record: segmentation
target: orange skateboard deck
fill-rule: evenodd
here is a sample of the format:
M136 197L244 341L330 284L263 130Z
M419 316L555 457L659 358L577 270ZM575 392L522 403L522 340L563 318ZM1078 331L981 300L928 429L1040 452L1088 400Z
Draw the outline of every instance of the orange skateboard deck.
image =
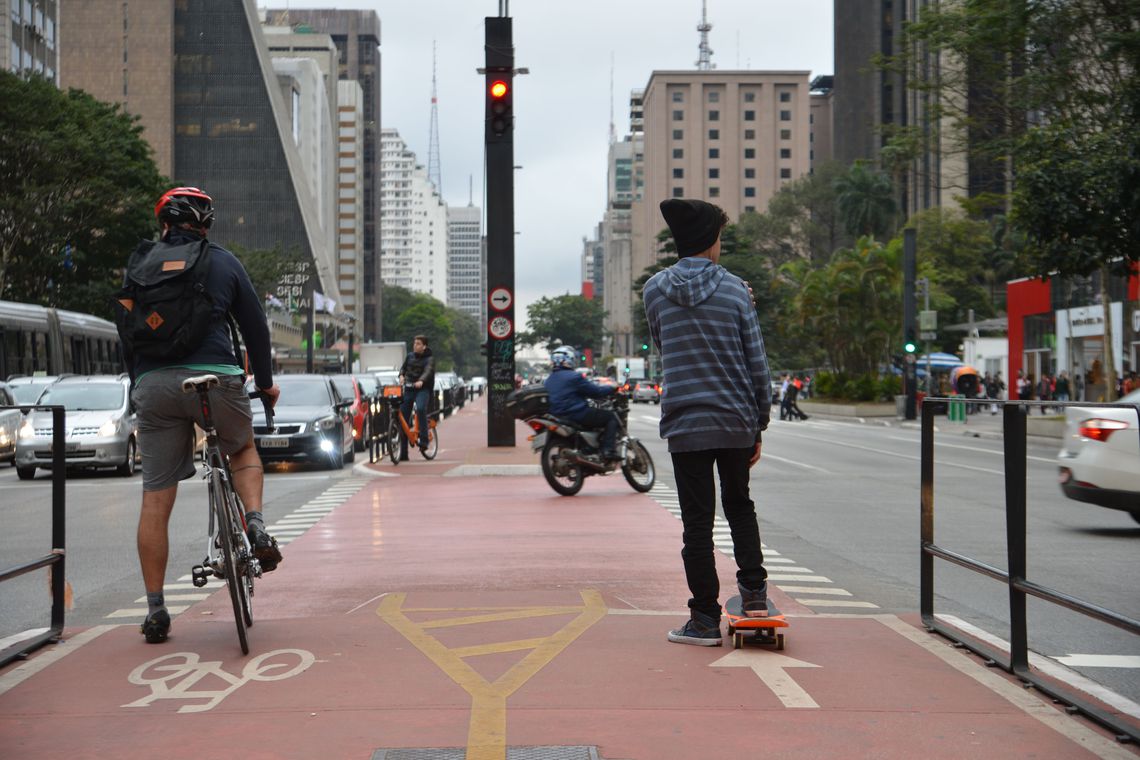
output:
M781 629L788 628L789 624L770 599L767 601L768 613L767 617L748 617L744 615L741 596L737 595L727 599L725 606L725 616L728 622L728 633L732 637L734 649L740 649L748 642L764 646L773 646L778 650L784 650L785 634Z

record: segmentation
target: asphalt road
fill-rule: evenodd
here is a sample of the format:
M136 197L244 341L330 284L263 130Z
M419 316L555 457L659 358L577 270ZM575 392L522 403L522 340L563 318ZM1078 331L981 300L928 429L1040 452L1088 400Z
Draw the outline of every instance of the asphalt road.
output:
M72 589L74 605L65 618L68 626L88 626L132 621L105 618L117 609L146 607L136 601L145 594L138 566L135 538L141 495L141 475L123 479L112 471L82 472L70 472L67 484L67 577ZM51 473L41 470L34 481L18 481L14 467L0 466L0 566L6 567L35 559L51 549ZM182 481L170 526L170 555L166 583L174 583L204 558L207 524L207 495L202 479ZM269 466L266 481L263 512L267 526L326 490L330 485L353 474L350 465L337 471ZM40 570L0 584L0 638L50 624L50 604L46 570Z
M768 564L770 574L801 567L800 576L822 576L831 582L777 581L778 586L804 589L792 596L830 598L837 606L852 602L874 606L835 607L819 611L915 613L919 605L919 433L918 429L813 418L805 422L773 422L765 437L762 460L752 471L752 496L757 505L763 541L774 552ZM1065 499L1057 484L1056 443L1031 437L1028 452L1028 579L1137 619L1140 615L1140 527L1127 514ZM935 435L935 544L1000 568L1007 568L1002 441L966 437L960 428L947 426ZM1140 643L1130 634L1039 600L1029 598L1029 638L1032 651L1060 660L1085 676L1140 702ZM1004 585L941 560L935 562L936 613L954 616L1001 639L1009 641L1008 594ZM649 448L664 484L674 484L669 454L658 434L659 407L639 404L631 408L630 428ZM811 593L821 587L846 590L850 595ZM1102 655L1121 656L1127 660L1102 660Z

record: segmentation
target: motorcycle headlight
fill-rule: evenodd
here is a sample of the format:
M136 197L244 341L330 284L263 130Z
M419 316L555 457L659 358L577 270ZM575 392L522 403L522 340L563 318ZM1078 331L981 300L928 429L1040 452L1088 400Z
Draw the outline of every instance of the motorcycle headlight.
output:
M25 420L20 428L19 435L20 439L26 440L34 438L35 432L30 420Z
M319 432L332 430L337 424L339 420L335 417L327 417L314 421L312 424L312 432Z
M113 418L102 424L98 430L98 435L102 437L111 437L117 432L118 426L118 420Z

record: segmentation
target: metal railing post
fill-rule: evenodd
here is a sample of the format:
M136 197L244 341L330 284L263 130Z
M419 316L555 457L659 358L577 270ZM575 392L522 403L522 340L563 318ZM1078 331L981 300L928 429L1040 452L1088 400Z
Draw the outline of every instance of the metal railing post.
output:
M50 569L53 595L51 618L51 627L61 633L64 625L66 583L65 578L66 545L65 538L65 511L66 447L65 410L61 405L52 409L53 428L52 445L52 553L59 555L59 560L54 563Z
M928 550L934 543L934 442L933 405L924 403L921 408L920 471L920 610L922 621L928 626L934 624L934 557Z
M1027 453L1026 422L1028 407L1016 404L1006 404L1003 410L1003 423L1007 548L1007 564L1009 581L1010 633L1010 665L1013 673L1021 675L1028 671L1027 603L1026 593L1017 588L1017 584L1025 581L1027 576L1027 528L1026 505Z

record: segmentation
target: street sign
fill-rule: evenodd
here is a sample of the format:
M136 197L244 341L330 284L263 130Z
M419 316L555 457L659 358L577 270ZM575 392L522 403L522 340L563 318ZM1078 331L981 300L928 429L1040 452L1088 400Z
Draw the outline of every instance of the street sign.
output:
M937 331L921 331L920 334L920 340L937 340Z
M489 334L494 338L498 340L502 340L511 336L513 328L511 320L504 316L498 316L493 318L489 321L488 328Z
M490 307L497 311L505 311L509 309L513 302L511 291L504 287L498 287L490 291L489 300Z
M933 331L937 329L937 310L921 310L919 313L919 329L922 331Z

